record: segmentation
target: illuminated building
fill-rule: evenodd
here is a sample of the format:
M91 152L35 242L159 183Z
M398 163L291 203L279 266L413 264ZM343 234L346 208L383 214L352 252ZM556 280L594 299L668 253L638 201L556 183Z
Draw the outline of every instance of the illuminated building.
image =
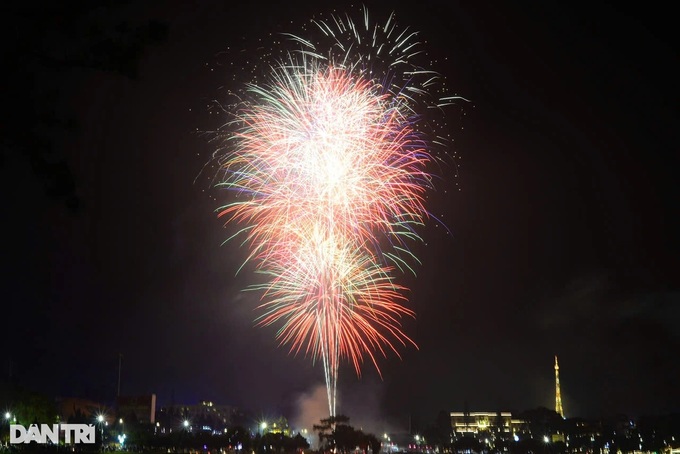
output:
M523 430L524 422L517 419L513 419L511 412L450 412L452 430L455 438L469 436L473 436L482 439L486 439L509 438Z
M262 423L266 429L266 433L283 434L287 436L291 435L289 425L287 419L284 417L280 417L274 421L264 422Z
M192 405L173 405L169 407L162 407L159 411L159 419L161 423L161 433L180 428L185 421L191 426L192 430L196 430L209 431L215 433L222 433L225 429L234 425L235 421L240 414L236 407L225 405L219 405L207 400L201 400L198 404Z
M559 367L558 362L557 355L555 355L555 363L554 367L555 371L555 412L559 414L564 419L564 414L562 404L560 387L559 376Z

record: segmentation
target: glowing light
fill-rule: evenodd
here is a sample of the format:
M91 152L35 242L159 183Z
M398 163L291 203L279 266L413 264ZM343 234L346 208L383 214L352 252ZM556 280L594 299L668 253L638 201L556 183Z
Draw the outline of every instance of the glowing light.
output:
M418 125L418 108L434 106L422 102L437 76L409 62L417 53L416 33L398 31L392 15L384 25L372 24L365 10L361 23L354 23L347 17L334 17L332 21L312 21L321 33L319 42L292 36L299 49L273 65L264 83L249 84L233 112L234 118L227 126L226 153L220 162L223 173L218 186L232 190L236 196L219 209L219 216L244 227L234 235L251 247L248 259L269 281L249 287L262 293L258 326L278 325L277 339L294 354L302 353L323 362L330 414L335 416L338 369L341 359L352 363L358 376L366 359L380 372L377 359L391 351L399 357L398 346L416 345L402 330L400 319L415 316L404 304L406 288L394 282L396 272L412 271L417 260L409 248L409 242L421 240L415 230L430 217L424 206L425 192L433 186L425 166L433 160L427 140ZM446 97L446 105L456 97Z

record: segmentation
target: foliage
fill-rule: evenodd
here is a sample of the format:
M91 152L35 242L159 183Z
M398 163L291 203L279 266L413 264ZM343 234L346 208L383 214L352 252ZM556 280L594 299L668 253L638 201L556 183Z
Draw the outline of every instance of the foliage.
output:
M338 415L336 416L332 416L320 420L320 424L313 425L313 430L318 432L319 441L321 446L334 446L334 432L337 425L344 425L349 423L349 417L342 415Z
M56 423L58 416L57 408L54 401L45 395L17 386L13 386L4 402L0 402L0 404L4 404L4 408L11 409L11 413L16 419L16 423L27 426L33 424Z
M331 452L344 453L353 452L357 447L366 453L369 449L374 453L380 452L381 442L374 434L367 434L349 425L349 417L342 415L337 416L322 419L318 425L314 425L313 429L318 432L321 446L320 451L324 452L333 451Z

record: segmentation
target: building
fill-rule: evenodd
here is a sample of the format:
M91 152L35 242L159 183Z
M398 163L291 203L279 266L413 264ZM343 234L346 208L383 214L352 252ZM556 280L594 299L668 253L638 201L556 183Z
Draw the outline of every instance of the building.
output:
M194 405L175 405L160 408L158 418L162 432L171 431L181 428L187 428L193 430L199 430L215 432L224 432L224 430L238 423L240 414L237 407L226 405L219 405L211 401L203 400Z
M71 397L60 397L55 400L59 414L60 422L67 423L70 421L87 423L94 421L97 416L104 415L108 417L110 413L105 406L99 403L86 399Z
M269 433L282 434L287 436L291 435L290 427L286 418L281 416L275 420L270 422L264 422L260 424L260 428L263 433Z
M460 412L451 412L451 429L453 433L453 439L456 440L463 438L474 438L482 442L489 443L498 440L509 440L515 438L526 430L524 422L518 419L513 418L509 411L500 411L496 412L486 411L477 411L473 412L465 411Z
M149 394L151 395L135 396L120 396L117 400L117 412L118 418L129 421L135 421L144 424L154 424L156 421L156 394Z

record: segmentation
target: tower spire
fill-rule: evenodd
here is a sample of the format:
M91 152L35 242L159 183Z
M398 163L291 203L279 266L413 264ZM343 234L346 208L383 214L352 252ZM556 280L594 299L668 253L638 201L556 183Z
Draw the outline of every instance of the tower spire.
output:
M560 388L559 375L559 368L557 355L555 355L555 363L554 367L555 371L555 411L564 419L564 414L562 404Z

